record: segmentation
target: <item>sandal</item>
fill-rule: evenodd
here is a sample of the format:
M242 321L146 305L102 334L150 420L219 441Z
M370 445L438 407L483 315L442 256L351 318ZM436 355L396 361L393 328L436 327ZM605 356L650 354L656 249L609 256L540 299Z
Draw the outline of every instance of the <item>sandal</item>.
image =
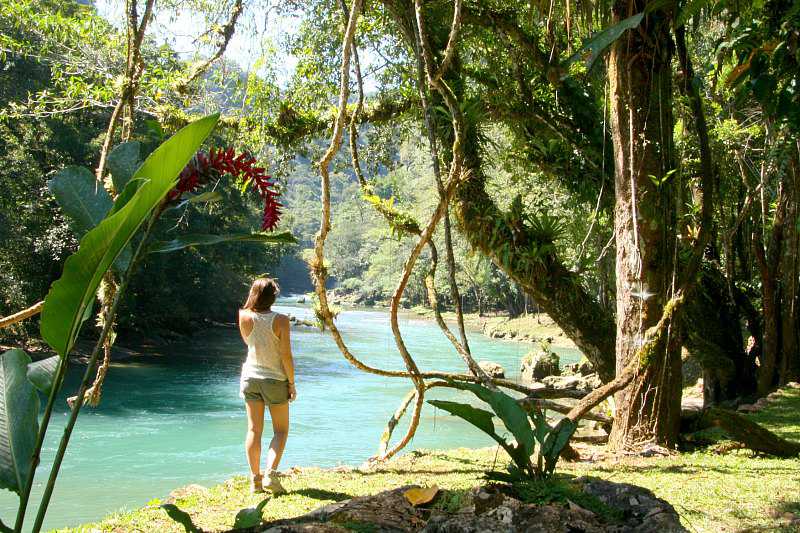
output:
M255 475L251 475L250 482L250 489L252 494L259 493L263 493L264 489L262 485L263 477L260 473Z
M275 495L285 494L286 490L281 483L279 479L281 475L275 470L271 470L268 475L269 479L269 484L265 489L270 491Z

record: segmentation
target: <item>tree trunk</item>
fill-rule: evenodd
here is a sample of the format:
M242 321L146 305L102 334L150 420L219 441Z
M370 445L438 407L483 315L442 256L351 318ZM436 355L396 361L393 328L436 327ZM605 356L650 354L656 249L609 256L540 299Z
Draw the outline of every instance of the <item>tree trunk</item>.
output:
M705 263L702 269L698 287L691 300L686 304L683 326L686 333L685 344L691 355L698 360L703 370L704 401L707 405L714 404L741 396L752 394L756 389L754 360L745 352L742 331L740 310L729 289L727 280L722 272L710 263Z
M758 372L758 394L764 396L777 385L781 344L780 339L781 309L778 291L780 255L785 227L785 217L787 209L787 200L789 193L786 189L785 179L781 179L776 202L776 208L770 234L770 242L766 247L762 238L762 229L758 226L753 233L753 243L761 280L762 311L763 317L762 350ZM763 204L761 210L768 209ZM762 185L764 178L762 169ZM767 220L765 216L761 220Z
M671 47L668 19L663 12L656 10L644 19L638 28L628 32L615 42L609 55L610 109L615 165L615 212L617 320L616 337L616 370L619 375L641 347L647 330L658 322L675 286L674 271L676 236L676 180L667 173L674 168L672 149L673 120L672 116ZM679 433L681 384L680 338L678 324L671 323L668 335L642 358L640 371L629 386L617 393L615 421L609 442L614 450L632 449L647 441L670 447L675 445ZM651 1L618 0L613 9L614 23L643 11Z
M787 196L786 211L786 224L780 270L782 275L782 314L781 321L782 359L779 379L781 384L796 380L800 377L800 311L798 307L800 303L800 260L797 256L800 252L800 232L798 228L800 213L797 206L800 201L800 172L798 158L794 156L787 171L787 185L784 190Z

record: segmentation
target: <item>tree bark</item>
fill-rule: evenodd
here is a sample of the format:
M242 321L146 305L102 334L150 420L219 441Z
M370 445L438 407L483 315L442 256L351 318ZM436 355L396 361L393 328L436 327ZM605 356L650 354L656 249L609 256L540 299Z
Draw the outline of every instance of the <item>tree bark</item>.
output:
M615 211L617 324L616 335L616 369L620 374L637 354L648 329L659 321L664 307L675 288L676 204L676 180L667 173L674 169L672 149L672 119L671 46L668 19L665 13L656 10L643 20L638 28L625 34L612 45L608 63L610 90L610 108L615 167ZM677 323L672 322L662 340L641 356L642 371L616 397L617 410L609 444L615 450L632 449L647 441L670 447L675 445L679 434L681 383L680 337ZM613 23L645 10L652 1L620 1L613 6Z
M779 380L781 384L800 379L800 308L800 260L798 256L800 252L800 232L798 226L800 222L800 213L798 207L800 200L800 173L798 155L794 155L786 172L787 186L785 187L786 199L786 224L780 270L782 277L782 287L781 348L782 356ZM800 141L796 142L800 151Z

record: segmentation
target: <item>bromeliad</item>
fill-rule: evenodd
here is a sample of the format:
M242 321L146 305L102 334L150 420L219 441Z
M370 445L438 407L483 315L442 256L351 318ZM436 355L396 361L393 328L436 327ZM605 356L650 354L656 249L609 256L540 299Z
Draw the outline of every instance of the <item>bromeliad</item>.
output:
M220 177L227 174L242 182L245 187L252 184L264 202L262 225L262 230L269 231L274 230L280 220L282 205L278 200L279 193L276 189L276 185L271 176L267 174L264 167L256 166L257 160L249 153L243 152L237 156L234 148L220 149L212 147L208 153L199 150L180 174L178 183L168 196L169 201L177 201L184 193L193 192L205 185L214 177Z

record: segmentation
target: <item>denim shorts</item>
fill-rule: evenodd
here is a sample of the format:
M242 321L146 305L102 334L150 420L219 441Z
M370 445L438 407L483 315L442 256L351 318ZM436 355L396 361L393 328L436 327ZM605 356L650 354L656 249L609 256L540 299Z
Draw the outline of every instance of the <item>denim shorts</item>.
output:
M289 399L288 381L269 379L262 379L250 377L245 377L241 379L240 392L240 396L247 401L262 401L266 404L280 404L287 403Z

